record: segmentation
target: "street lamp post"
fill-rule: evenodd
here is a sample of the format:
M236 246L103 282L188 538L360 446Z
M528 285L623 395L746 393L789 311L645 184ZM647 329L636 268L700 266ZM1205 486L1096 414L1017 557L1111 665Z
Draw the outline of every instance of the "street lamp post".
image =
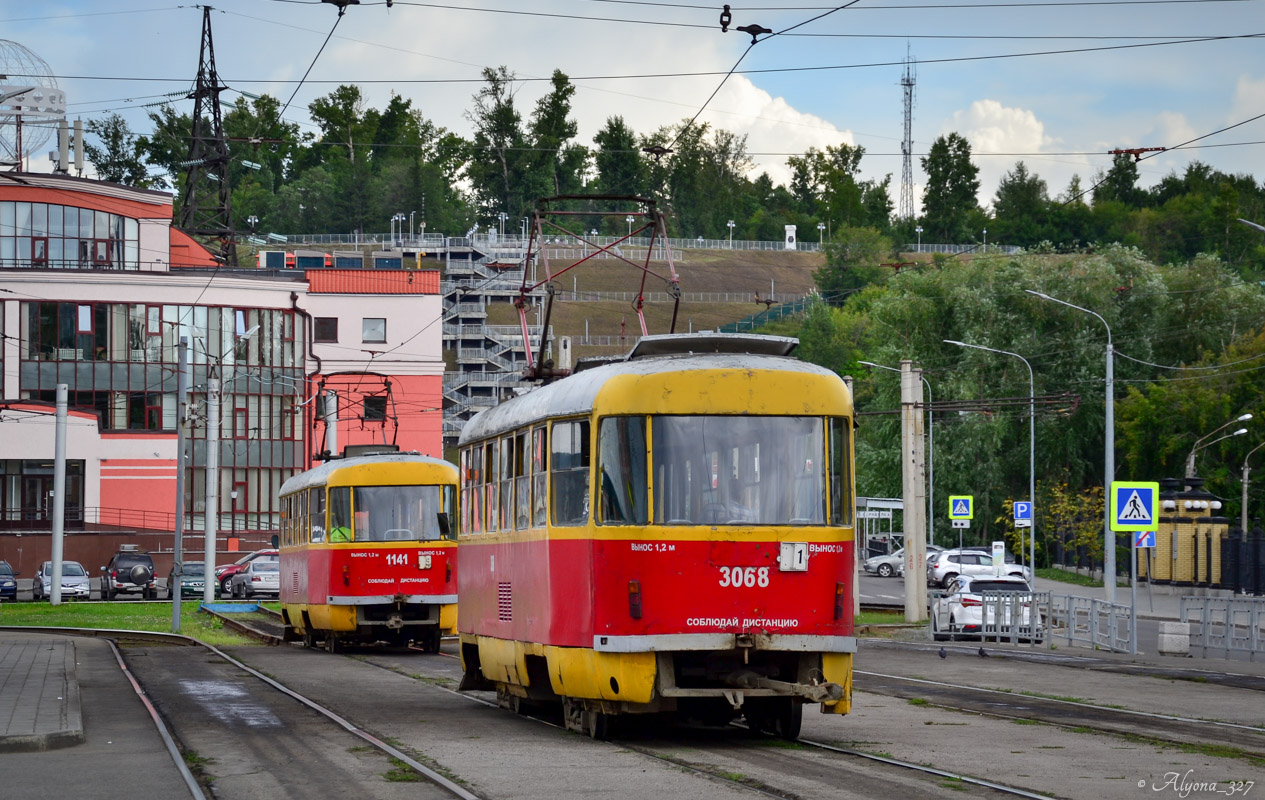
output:
M983 250L986 251L987 249L987 230L986 228L982 230L983 236Z
M1265 441L1263 441L1245 455L1242 467L1242 492L1241 515L1241 530L1245 537L1248 527L1248 497L1249 475L1250 469L1248 463L1250 456L1265 446Z
M1111 330L1105 319L1095 312L1028 288L1027 293L1092 315L1104 324L1107 332L1105 386L1105 417L1104 494L1104 581L1107 602L1116 603L1116 558L1115 535L1111 527L1110 503L1107 499L1114 476L1114 363Z
M499 222L499 236L503 238L504 234L504 230L505 222L507 218L507 214L504 212L499 212L498 216Z
M1029 565L1035 585L1036 570L1035 557L1035 475L1034 467L1035 459L1035 400L1033 371L1028 360L1021 355L1013 352L952 340L944 340L945 343L966 348L976 349L1015 357L1023 361L1029 372L1030 386L1029 433L1030 437L1029 480L1029 500L1033 512L1029 529L1029 550L1028 557ZM1022 536L1019 544L1022 549Z
M411 241L414 237L415 226L414 225L414 216L416 213L416 211L409 211L410 236L409 237Z
M1191 478L1196 477L1195 462L1195 456L1198 451L1227 438L1248 433L1247 429L1243 428L1213 441L1204 443L1208 439L1226 428L1238 422L1244 422L1252 419L1253 415L1249 412L1241 415L1220 426L1196 441L1187 458L1185 466L1185 478Z
M631 215L627 215L626 218L626 222L628 226L628 237L631 237L631 228L635 218Z
M823 241L824 232L826 228L826 224L823 222L819 222L816 226L819 232L819 247L823 246L824 240Z
M729 229L729 249L732 249L732 242L733 230L735 226L735 221L731 219L727 221L727 226Z
M934 544L934 451L932 391L928 380L922 375L922 380L927 391L928 397L927 409L928 415L928 515L927 519L928 539L928 544ZM900 373L900 369L887 366L868 361L858 361L859 364L870 367Z
M915 229L917 236L917 252L921 254L921 235L923 231L922 226L918 225Z

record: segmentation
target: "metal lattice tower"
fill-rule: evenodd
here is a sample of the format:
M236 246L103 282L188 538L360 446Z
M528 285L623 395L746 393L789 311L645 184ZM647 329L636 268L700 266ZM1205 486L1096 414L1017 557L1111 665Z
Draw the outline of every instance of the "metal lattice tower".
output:
M211 7L203 6L204 11L198 72L194 91L188 96L195 101L192 119L193 128L188 159L180 164L187 169L179 227L188 234L219 242L218 253L226 266L237 266L237 258L228 171L229 153L222 123L219 94L228 88L220 83L216 70L210 17Z
M915 78L912 59L908 52L905 62L905 70L901 80L904 98L904 131L902 143L903 165L900 195L899 218L912 221L915 217L913 192L912 149L912 115L914 98Z

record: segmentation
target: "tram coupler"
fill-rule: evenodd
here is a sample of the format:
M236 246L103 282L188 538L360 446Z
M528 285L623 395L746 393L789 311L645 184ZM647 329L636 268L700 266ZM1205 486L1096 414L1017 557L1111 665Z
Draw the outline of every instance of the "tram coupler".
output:
M773 679L745 670L733 673L726 678L727 682L741 689L765 689L774 691L779 694L803 697L809 702L816 703L839 701L844 695L844 688L838 683L804 684Z
M402 630L405 624L402 614L397 612L390 615L385 622L386 627L391 630Z

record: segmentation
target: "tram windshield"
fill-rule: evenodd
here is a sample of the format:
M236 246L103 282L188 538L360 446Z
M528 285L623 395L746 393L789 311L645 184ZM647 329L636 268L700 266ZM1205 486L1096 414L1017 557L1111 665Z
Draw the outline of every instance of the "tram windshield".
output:
M439 540L449 532L448 521L453 511L454 489L450 486L422 485L399 486L353 487L350 520L331 518L331 529L341 525L351 529L351 539L358 542L413 541ZM345 501L336 495L348 491L342 487L331 490L331 515L347 514Z
M652 460L654 495L654 523L672 525L825 525L826 507L825 433L823 417L703 416L657 416L652 418Z

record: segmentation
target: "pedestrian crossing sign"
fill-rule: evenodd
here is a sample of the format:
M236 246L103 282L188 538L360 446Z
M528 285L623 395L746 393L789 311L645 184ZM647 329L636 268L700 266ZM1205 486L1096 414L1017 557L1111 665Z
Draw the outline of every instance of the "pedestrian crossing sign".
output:
M973 496L949 496L949 518L952 520L968 520L973 519Z
M1142 531L1155 530L1157 517L1159 486L1158 482L1134 482L1116 481L1111 483L1110 509L1111 513L1111 530L1116 531Z

